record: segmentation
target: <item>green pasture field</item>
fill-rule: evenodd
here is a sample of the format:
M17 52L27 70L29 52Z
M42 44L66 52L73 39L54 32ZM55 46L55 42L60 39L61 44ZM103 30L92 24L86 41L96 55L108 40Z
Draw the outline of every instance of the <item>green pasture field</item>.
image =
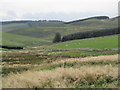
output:
M118 48L118 35L112 35L114 36L110 36L100 37L94 38L79 40L74 40L61 43L54 44L50 46L50 48L55 49L65 49L80 48L86 48L101 49L107 49Z

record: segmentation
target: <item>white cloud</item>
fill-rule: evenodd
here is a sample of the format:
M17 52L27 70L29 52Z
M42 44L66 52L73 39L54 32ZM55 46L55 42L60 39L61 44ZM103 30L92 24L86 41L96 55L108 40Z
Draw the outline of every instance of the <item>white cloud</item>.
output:
M68 15L74 18L76 18L73 16L77 16L79 12L80 17L84 17L92 15L91 13L103 15L108 15L112 17L115 16L117 16L118 12L118 1L120 0L1 0L0 2L0 6L1 4L2 8L0 8L0 18L2 18L9 17L9 21L10 19L11 14L17 14L15 15L16 16L12 15L11 19L24 19L26 18L24 17L33 19L35 18L42 19L44 16L44 20L46 16L46 18L55 17L57 17L56 20L59 16L61 20L62 19L67 20L67 16L65 19L63 15L64 12L64 15ZM15 13L8 13L9 11ZM81 12L82 14L81 16L80 14ZM85 16L82 15L84 15L85 13ZM49 16L50 15L52 16ZM55 16L56 15L58 16ZM40 17L42 18L39 18Z

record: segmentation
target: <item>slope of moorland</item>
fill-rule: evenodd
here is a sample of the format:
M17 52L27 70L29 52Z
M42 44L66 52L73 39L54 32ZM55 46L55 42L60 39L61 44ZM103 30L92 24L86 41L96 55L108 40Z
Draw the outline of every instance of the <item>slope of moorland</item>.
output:
M118 26L117 23L117 19L87 19L89 20L74 22L76 23L64 24L57 24L57 25L54 23L53 22L51 26L50 23L51 25L50 21L47 25L32 27L29 27L29 28L14 30L8 32L11 33L15 33L13 34L23 35L27 36L40 38L44 39L51 40L53 39L56 32L59 32L62 36L67 35L73 33L87 31L99 30L112 28L116 28Z
M2 27L2 31L7 33L5 34L3 34L3 45L14 45L12 46L18 45L22 46L31 45L40 45L52 42L53 39L56 32L59 32L62 36L74 33L81 32L91 31L102 30L108 29L115 28L118 26L117 18L111 19L100 19L90 18L92 19L88 19L80 21L79 20L74 22L74 21L70 23L69 24L64 22L58 21L29 21L23 22L25 21L11 22L6 22L1 26L0 27ZM20 38L18 38L18 36L23 36ZM24 40L25 37L29 37L28 38ZM41 42L43 42L42 44L38 44ZM37 40L35 40L31 39L33 38ZM22 42L22 41L26 41L27 42ZM38 43L37 41L38 39ZM29 41L29 45L28 43ZM28 44L25 44L26 43Z
M22 46L22 47L25 47L25 46L39 46L40 45L51 43L48 41L47 40L46 41L39 38L33 38L34 37L22 36L22 35L15 35L15 34L10 34L10 33L0 32L0 35L2 35L2 36L0 36L0 37L2 37L2 45L7 45L7 46ZM1 34L2 33L2 34Z
M2 24L0 24L0 28L2 28L2 31L5 32L9 31L22 29L34 27L41 26L60 26L64 23L61 21L32 21L28 20L30 21L10 21L2 22Z
M26 28L30 27L25 23L21 23L17 24L18 23L12 23L14 24L1 25L0 24L0 29L2 26L2 31L4 32L13 31L11 30L16 30Z

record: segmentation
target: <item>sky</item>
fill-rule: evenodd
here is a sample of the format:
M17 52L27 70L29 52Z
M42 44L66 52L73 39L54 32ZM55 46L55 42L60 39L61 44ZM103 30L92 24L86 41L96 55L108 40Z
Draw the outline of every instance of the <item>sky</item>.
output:
M105 16L114 17L118 16L118 1L120 0L0 0L0 20L4 21L17 20L54 20L69 21L86 18L86 17L101 16Z

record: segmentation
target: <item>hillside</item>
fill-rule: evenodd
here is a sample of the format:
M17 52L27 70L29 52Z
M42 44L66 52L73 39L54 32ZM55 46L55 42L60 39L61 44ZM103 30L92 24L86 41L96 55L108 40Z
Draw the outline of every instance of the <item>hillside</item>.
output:
M26 47L26 46L38 46L38 45L44 45L44 44L48 44L49 43L50 44L50 42L46 40L46 41L38 38L32 38L32 37L22 36L22 35L15 35L15 34L5 33L5 32L0 32L0 37L2 37L2 41L0 43L2 43L2 45L7 45L7 46L22 46L22 47ZM2 35L2 36L1 36Z
M55 20L49 21L44 21L46 20L40 21L18 21L4 22L2 26L0 24L0 27L2 27L2 31L7 33L3 33L3 44L10 45L23 45L21 46L31 45L28 43L32 43L32 46L33 45L41 45L42 43L39 43L40 40L40 42L42 41L43 43L44 44L49 43L49 45L52 41L55 35L55 33L59 32L62 36L68 35L74 33L80 32L93 31L109 29L118 27L118 22L117 17L112 19L106 18L107 19L102 19L91 17L93 18L89 18L82 20L78 20L70 22L72 23L66 24L65 22L59 21L53 21ZM28 42L26 43L28 44L23 44L22 40L23 38L23 41L25 37L26 38L24 43ZM33 41L37 42L33 44ZM19 39L17 37L20 37L21 39ZM17 38L18 39L14 39L16 38ZM34 38L34 40L32 39Z
M27 36L40 38L48 40L52 40L53 39L56 32L62 33L61 34L62 36L67 35L73 33L87 31L102 30L104 29L115 28L118 26L117 23L117 19L101 19L103 20L99 19L89 19L89 20L74 22L76 23L66 24L58 24L58 22L56 26L56 23L50 23L50 22L45 25L41 26L31 27L23 29L13 30L8 32L11 33L20 35L24 35Z
M38 21L32 21L28 20L30 21L26 21L22 20L24 21L10 21L2 22L1 26L0 24L0 29L2 26L2 31L5 32L9 31L22 29L34 27L41 26L60 26L64 23L61 21L52 21L54 20L50 21L44 21L46 20L40 21L42 20Z

